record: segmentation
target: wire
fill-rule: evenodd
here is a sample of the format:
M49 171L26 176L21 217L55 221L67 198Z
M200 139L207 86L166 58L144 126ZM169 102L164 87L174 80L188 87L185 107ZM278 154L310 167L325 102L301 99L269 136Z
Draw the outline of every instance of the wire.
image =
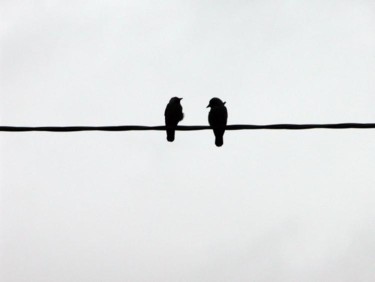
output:
M0 131L7 132L23 132L34 131L57 132L66 132L89 131L151 131L149 130L158 131L166 130L166 126L148 126L126 125L121 125L119 126L51 126L35 127L13 126L0 126ZM339 123L337 124L282 124L260 125L227 125L225 130L258 130L262 129L277 130L294 130L317 129L368 129L375 128L375 123ZM177 126L176 130L183 131L209 130L213 128L209 126Z

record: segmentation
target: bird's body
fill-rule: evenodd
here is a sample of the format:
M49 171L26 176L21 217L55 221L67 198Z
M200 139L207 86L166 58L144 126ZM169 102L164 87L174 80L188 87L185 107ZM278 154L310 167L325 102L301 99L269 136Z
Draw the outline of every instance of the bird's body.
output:
M173 142L175 138L175 130L179 122L183 119L184 115L182 111L182 107L180 103L182 99L177 97L172 97L166 107L164 115L165 115L165 120L167 136L167 140L170 142Z
M227 123L228 114L225 105L226 102L222 102L219 98L212 98L209 103L210 104L206 107L210 107L211 109L209 113L208 120L210 125L213 129L215 137L215 145L219 147L223 145L223 137Z

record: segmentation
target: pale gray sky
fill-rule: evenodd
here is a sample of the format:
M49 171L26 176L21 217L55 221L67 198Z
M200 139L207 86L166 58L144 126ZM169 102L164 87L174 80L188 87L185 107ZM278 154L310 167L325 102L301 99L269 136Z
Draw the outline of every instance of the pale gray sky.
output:
M375 274L375 178L373 170L375 159L375 130L314 130L310 131L227 131L223 148L215 148L213 133L209 131L177 132L175 142L168 143L163 132L0 133L1 189L1 256L0 279L4 282L180 281L373 281ZM162 125L165 105L172 96L184 97L182 103L185 115L182 125L207 125L208 101L215 96L227 101L229 124L375 122L375 2L369 0L201 1L115 1L1 1L0 8L1 63L0 68L0 125Z

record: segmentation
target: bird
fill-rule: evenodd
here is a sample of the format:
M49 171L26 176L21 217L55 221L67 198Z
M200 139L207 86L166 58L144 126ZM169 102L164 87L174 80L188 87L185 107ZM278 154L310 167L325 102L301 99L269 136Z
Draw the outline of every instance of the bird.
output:
M175 130L176 128L178 123L182 120L184 116L180 102L183 98L176 97L172 97L166 107L164 115L165 117L166 131L167 135L167 139L169 142L173 142L175 138Z
M211 108L208 116L208 120L210 125L213 129L213 130L215 137L215 145L219 147L223 146L223 137L227 123L228 114L225 105L226 102L224 102L220 99L216 97L213 97L209 102L209 106L208 104L207 108Z

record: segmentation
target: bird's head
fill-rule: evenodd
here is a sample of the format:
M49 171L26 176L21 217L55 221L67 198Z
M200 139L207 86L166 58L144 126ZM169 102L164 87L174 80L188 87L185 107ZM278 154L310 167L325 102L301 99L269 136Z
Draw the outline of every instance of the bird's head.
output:
M226 102L224 102L220 99L216 97L212 98L209 102L209 106L208 104L207 108L212 107L224 106Z
M179 104L180 102L183 98L176 97L172 97L170 100L170 103L175 104L173 103Z

